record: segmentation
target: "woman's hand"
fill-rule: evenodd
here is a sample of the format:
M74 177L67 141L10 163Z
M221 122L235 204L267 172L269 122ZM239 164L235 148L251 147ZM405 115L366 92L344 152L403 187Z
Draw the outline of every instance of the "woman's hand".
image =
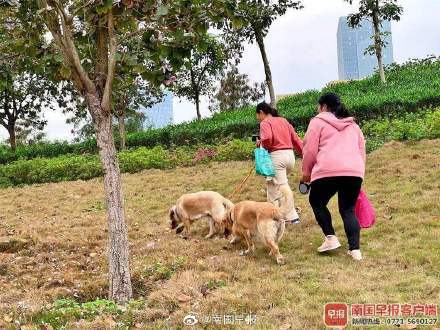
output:
M306 183L310 183L311 179L310 175L303 175L301 179L301 182Z

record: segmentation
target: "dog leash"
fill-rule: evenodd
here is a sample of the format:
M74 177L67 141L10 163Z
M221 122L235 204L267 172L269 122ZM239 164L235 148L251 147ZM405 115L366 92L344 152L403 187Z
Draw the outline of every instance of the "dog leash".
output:
M236 194L241 192L249 178L252 174L254 170L254 166L253 165L250 169L250 170L246 177L242 180L240 184L236 186L234 190L228 197L231 201Z

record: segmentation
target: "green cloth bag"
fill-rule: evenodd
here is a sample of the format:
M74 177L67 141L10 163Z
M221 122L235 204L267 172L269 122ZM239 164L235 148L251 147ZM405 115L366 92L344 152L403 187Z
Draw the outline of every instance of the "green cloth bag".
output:
M257 174L260 175L267 177L274 177L275 175L275 171L273 163L271 158L270 155L267 150L262 147L258 148L257 147L254 151L256 171Z

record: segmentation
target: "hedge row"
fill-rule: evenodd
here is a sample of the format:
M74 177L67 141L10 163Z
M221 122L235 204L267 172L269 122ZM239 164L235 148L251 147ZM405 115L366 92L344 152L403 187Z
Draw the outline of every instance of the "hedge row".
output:
M254 143L249 140L240 140L236 139L220 145L200 145L193 147L186 146L178 147L172 150L167 150L160 146L150 149L143 147L130 151L123 151L118 154L121 171L133 173L146 169L154 168L159 169L168 169L178 166L190 166L201 162L216 161L247 160L252 159L253 155ZM30 160L19 160L7 165L0 165L0 187L28 184L77 180L86 180L103 175L103 171L97 155L74 155L72 156L62 156L55 158L38 158ZM367 149L370 151L391 140L417 140L425 138L440 138L440 109L423 113L412 113L404 115L397 119L386 119L364 123L363 130L367 139Z
M316 101L321 93L331 91L338 93L356 118L361 122L373 119L389 117L398 117L404 113L431 108L440 104L440 59L434 58L409 62L404 65L393 65L387 71L387 84L383 85L377 75L367 79L334 85L320 91L316 90L309 91L285 98L278 102L278 110L297 127L299 131L305 130L310 119L316 113ZM200 144L219 144L234 139L248 137L258 129L254 107L228 112L215 114L213 117L197 121L137 133L129 134L126 139L128 148L161 146L172 149L178 146ZM55 157L66 154L94 154L97 150L95 141L92 140L77 144L61 143L48 143L19 148L15 154L5 147L0 147L0 164L5 164L18 159L31 159L37 157Z
M254 145L251 141L233 140L228 143L216 146L202 145L191 147L184 146L171 150L167 150L160 146L150 149L143 147L118 153L121 172L126 173L134 173L146 169L169 169L179 166L189 166L209 161L244 160L252 158ZM98 155L65 155L55 158L37 158L29 160L19 160L6 165L0 165L0 187L12 186L26 184L80 180L86 180L103 175L103 170Z
M51 158L69 154L74 154L78 155L87 154L93 154L98 152L96 142L94 138L80 143L70 143L66 141L62 142L55 142L49 143L45 142L32 144L33 145L17 146L15 153L7 145L0 145L0 164L6 164L17 160L34 159L32 158L42 157Z

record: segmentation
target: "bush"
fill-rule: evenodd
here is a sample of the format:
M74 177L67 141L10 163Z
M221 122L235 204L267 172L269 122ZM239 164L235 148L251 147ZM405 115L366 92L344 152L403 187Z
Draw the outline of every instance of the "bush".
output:
M284 98L278 102L277 109L300 131L304 131L310 120L316 113L316 106L317 100L322 93L331 91L339 94L346 105L361 124L372 119L391 118L397 118L405 113L418 111L422 112L432 107L440 105L440 74L440 59L428 58L429 59L411 61L403 65L392 65L387 70L387 84L383 85L377 75L361 80L346 83L334 84L320 91L314 90L308 91ZM177 150L177 155L184 156L184 149L178 150L178 146L193 146L201 143L218 145L234 139L242 139L250 136L258 130L258 124L255 118L255 107L249 107L235 111L218 113L210 118L131 134L127 134L126 145L130 148L163 146L168 149ZM95 154L97 149L95 140L89 140L84 142L73 144L65 142L34 144L36 145L19 147L15 153L5 146L0 146L0 164L5 164L22 159L30 159L38 157L49 158L69 154L75 155L86 154Z
M4 145L0 145L0 164L6 164L13 161L31 159L39 157L44 158L54 158L62 155L73 154L77 155L86 154L93 154L97 152L96 140L92 139L81 143L70 143L66 141L62 142L40 142L35 144L18 146L15 152L14 152L8 147Z
M172 163L171 160L170 153L161 147L156 147L152 149L148 149L143 147L132 151L124 151L119 153L118 155L120 166L121 171L124 172L134 173L145 169L149 169L154 168L161 169L170 168Z
M435 138L440 138L440 108L436 110L428 111L425 113L410 113L396 119L389 119L377 120L365 123L362 128L365 136L367 137L367 150L370 151L376 149L385 143L394 140L402 141L411 140L420 140L426 138L434 139Z
M211 161L229 161L248 160L253 158L254 143L249 140L240 140L236 139L219 145L210 145L182 146L168 151L162 147L155 147L151 149L143 147L133 150L123 151L118 154L121 171L132 173L151 168L162 169L173 168L177 166L189 166L199 163L205 163ZM103 171L97 155L86 155L84 156L63 156L55 158L37 158L30 160L19 160L7 165L0 165L0 187L27 184L76 180L80 179L84 180L103 175ZM419 140L425 138L440 138L440 109L417 113L407 113L400 118L375 120L367 122L362 126L367 142L367 150L371 151L392 140Z
M135 173L147 169L166 169L178 166L189 166L214 160L239 160L251 158L254 144L250 141L234 140L219 146L200 145L193 147L186 146L177 148L173 150L167 150L159 146L150 149L143 147L133 150L122 151L118 155L121 172ZM103 171L98 155L65 155L55 158L37 158L29 160L19 160L6 165L0 165L0 187L14 186L16 185L91 179L103 175Z
M407 112L422 111L440 104L440 95L438 91L440 87L440 59L428 59L417 61L411 61L403 65L394 65L387 69L387 84L382 84L378 75L366 79L337 84L325 88L321 91L310 91L282 99L278 104L279 111L296 124L298 128L305 129L311 117L316 114L316 106L319 96L325 92L334 92L341 96L343 102L360 123L373 119L388 118L396 118Z

